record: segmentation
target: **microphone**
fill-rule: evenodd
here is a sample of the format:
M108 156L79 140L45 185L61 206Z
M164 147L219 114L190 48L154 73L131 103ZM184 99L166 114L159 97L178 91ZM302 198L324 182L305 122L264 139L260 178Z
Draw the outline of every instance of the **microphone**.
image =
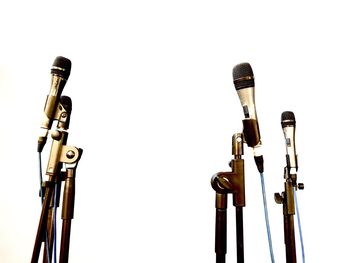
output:
M260 173L263 173L264 169L263 164L263 157L261 151L261 141L259 128L258 121L255 104L255 88L254 76L253 71L249 63L242 63L235 66L232 73L233 77L233 81L241 103L243 110L245 119L243 119L243 132L245 141L249 147L253 148L255 162Z
M281 118L281 123L285 139L286 146L286 150L287 154L286 153L287 166L288 172L291 174L296 174L296 173L298 169L297 157L295 143L295 129L296 123L294 113L290 111L286 111L282 113Z
M55 118L55 115L63 89L70 74L71 68L71 61L65 57L59 56L54 60L51 70L51 76L52 74L51 82L51 86L50 91L47 97L44 109L44 117L41 126L43 130L44 135L39 137L38 142L38 152L41 152L46 142L48 133L51 128L53 122Z

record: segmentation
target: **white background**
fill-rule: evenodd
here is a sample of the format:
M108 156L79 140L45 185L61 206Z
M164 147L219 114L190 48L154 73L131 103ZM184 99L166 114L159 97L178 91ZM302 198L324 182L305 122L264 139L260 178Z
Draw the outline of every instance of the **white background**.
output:
M83 148L84 153L77 170L75 212L72 228L69 262L215 262L214 244L215 194L210 185L211 176L220 171L229 171L227 164L231 157L231 135L242 130L243 113L232 81L231 68L240 62L250 62L256 79L256 103L264 149L266 187L276 262L285 262L283 235L282 207L274 202L273 193L283 191L283 168L285 164L285 147L280 118L283 111L292 110L296 117L296 141L299 163L298 181L305 183L305 191L298 192L307 262L344 262L348 260L348 241L349 232L348 193L348 84L350 53L349 27L350 19L346 1L202 1L134 1L9 1L0 4L0 108L1 112L0 163L0 261L8 263L30 261L40 212L40 200L38 196L38 166L36 145L45 99L50 87L50 68L56 56L64 56L72 60L72 71L63 94L72 97L73 107L68 144ZM249 148L245 148L246 172L246 207L244 211L246 262L270 262L264 219L259 177ZM227 262L235 262L235 218L230 197L228 214L229 226ZM301 262L299 245L298 257Z

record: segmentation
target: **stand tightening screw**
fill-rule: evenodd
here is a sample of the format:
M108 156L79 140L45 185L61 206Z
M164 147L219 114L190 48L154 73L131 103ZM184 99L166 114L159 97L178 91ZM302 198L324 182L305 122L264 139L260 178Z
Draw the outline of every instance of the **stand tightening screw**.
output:
M66 153L66 157L69 159L72 159L76 156L75 155L74 151L70 150Z
M61 132L56 130L57 131L53 131L51 135L52 139L55 140L59 141L61 139L62 135L62 133Z

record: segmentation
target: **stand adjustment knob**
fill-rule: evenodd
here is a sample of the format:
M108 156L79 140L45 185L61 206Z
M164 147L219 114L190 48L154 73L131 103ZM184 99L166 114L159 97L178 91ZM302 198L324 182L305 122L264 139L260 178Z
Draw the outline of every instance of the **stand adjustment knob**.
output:
M70 150L66 153L66 157L69 159L72 159L76 156L75 155L74 151Z
M57 131L53 131L51 134L52 139L58 141L62 138L62 133L60 131L56 130Z
M278 204L282 204L283 202L283 196L281 194L277 193L275 193L274 196L275 202Z

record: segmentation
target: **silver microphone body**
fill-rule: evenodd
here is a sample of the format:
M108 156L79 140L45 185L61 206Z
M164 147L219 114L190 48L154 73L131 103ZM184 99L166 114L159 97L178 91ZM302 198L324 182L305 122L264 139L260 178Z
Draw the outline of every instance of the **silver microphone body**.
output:
M257 117L255 103L255 88L253 87L248 87L246 88L245 88L237 90L237 93L239 97L241 104L243 108L244 115L246 119L253 119L257 120Z
M49 130L51 128L54 118L53 118L55 114L59 101L62 92L67 80L65 79L61 76L54 74L52 74L51 82L51 86L49 94L48 94L44 108L44 115L43 120L41 126L41 128Z
M294 113L290 111L286 111L282 113L281 119L281 123L284 135L286 148L286 155L287 167L290 174L296 174L296 173L298 169L298 164L296 151L295 142L295 131L296 123Z

